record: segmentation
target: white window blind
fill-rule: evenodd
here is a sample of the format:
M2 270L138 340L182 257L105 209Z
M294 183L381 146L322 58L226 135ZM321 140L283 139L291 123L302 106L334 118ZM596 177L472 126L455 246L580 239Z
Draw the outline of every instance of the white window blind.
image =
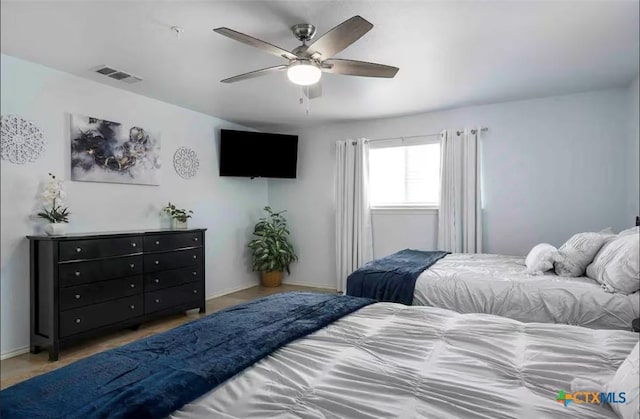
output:
M401 142L389 143L383 145L372 143L369 154L370 203L372 207L438 207L440 200L440 142L414 141L408 145Z

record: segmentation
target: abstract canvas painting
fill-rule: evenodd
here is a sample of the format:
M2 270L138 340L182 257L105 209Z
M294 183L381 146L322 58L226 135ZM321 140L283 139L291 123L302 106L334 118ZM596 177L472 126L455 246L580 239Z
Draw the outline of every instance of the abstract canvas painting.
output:
M130 126L97 118L72 114L71 119L71 180L82 181L159 185L159 180L161 166L160 159L160 140L158 135L138 126Z

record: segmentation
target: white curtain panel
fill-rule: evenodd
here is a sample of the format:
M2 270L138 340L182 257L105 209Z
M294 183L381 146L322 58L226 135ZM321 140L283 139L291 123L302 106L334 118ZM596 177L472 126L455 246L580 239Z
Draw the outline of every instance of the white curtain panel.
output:
M336 181L335 185L336 199L336 232L337 290L346 292L346 280L349 275L365 263L371 260L373 255L372 230L369 205L368 154L368 145L365 139L345 140L336 142Z
M482 253L482 221L481 192L480 149L479 136L482 128L478 127L477 129L465 129L463 136L463 189L463 212L462 216L463 224L463 252L468 253Z
M438 249L458 253L482 253L482 234L480 176L479 147L478 138L479 129L475 130L466 129L459 136L454 130L446 130L441 133L441 198L438 223Z

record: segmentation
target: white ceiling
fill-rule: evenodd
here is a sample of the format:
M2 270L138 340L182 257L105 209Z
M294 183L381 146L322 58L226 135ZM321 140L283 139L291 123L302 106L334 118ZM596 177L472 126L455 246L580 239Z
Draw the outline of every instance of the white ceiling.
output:
M442 2L374 1L265 1L201 2L183 1L115 2L3 1L1 5L1 52L131 91L250 126L303 125L329 121L374 118L410 114L460 106L567 93L627 85L639 72L639 1L554 2L494 1ZM308 117L299 101L301 90L288 81L285 73L229 84L218 82L224 78L285 61L211 32L213 27L226 26L290 50L299 44L288 29L292 24L310 22L318 27L318 35L357 13L374 24L374 29L336 57L378 62L401 68L395 79L377 79L323 74L323 97L312 101ZM104 63L144 78L144 82L131 86L94 74L88 69ZM185 30L179 38L168 28L177 24Z

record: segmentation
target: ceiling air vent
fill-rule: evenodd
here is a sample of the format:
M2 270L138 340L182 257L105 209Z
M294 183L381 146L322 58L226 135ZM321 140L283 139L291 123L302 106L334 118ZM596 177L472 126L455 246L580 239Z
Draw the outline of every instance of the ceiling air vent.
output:
M141 78L113 68L109 66L102 65L91 69L97 73L110 78L130 84L136 83L144 80Z
M116 70L105 66L104 66L99 69L95 71L97 72L104 75L108 75L116 72Z
M108 77L118 80L122 80L126 78L130 77L130 75L126 73L120 72L109 74Z
M132 84L135 83L142 81L142 79L138 77L134 76L128 76L130 77L120 80L126 83Z

